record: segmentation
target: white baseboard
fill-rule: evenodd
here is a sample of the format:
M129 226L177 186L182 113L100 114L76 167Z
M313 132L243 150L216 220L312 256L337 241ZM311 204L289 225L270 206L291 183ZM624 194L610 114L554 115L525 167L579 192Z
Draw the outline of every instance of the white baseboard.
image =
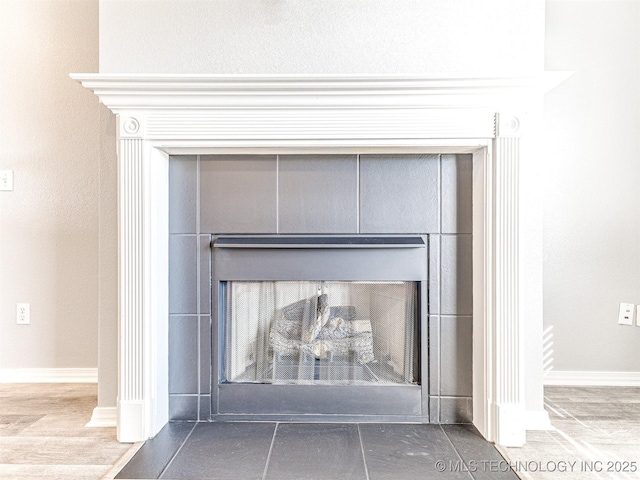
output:
M552 371L546 373L543 381L544 385L555 386L640 386L640 372L616 372L594 371Z
M113 407L95 407L93 411L91 419L84 427L117 427L117 407Z
M17 368L15 369L0 369L0 383L97 383L98 379L98 375L97 368Z
M552 425L547 411L543 410L527 410L525 414L525 429L529 431L534 430L552 430L556 429Z

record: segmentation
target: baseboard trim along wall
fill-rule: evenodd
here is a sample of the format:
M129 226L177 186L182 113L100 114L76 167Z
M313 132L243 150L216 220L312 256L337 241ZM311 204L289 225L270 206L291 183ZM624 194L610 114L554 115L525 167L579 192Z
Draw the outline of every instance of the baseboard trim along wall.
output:
M543 381L545 385L556 386L640 386L640 372L616 372L594 371L551 371L546 373Z
M98 372L97 368L18 368L16 369L0 369L0 383L97 383L98 379Z
M84 427L117 427L117 407L95 407L93 411L91 419Z

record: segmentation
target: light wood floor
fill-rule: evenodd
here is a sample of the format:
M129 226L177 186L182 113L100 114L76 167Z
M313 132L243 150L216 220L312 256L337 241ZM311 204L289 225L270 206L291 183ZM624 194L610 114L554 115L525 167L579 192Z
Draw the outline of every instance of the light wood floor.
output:
M526 445L521 448L509 448L500 450L511 462L520 462L515 469L520 478L538 480L627 479L640 479L640 388L614 387L545 387L545 407L556 430L528 432Z
M83 480L102 478L120 458L130 449L131 445L117 442L115 428L88 428L84 426L90 419L97 402L97 386L93 384L0 384L0 479L64 479Z

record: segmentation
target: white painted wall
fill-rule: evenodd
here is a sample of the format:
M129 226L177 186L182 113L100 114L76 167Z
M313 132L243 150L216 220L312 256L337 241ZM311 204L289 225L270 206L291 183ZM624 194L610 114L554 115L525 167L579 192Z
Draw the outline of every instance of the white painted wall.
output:
M543 66L544 4L543 0L288 0L100 0L100 72L189 73L420 73L448 76L462 74L518 75L539 72Z
M11 192L0 192L0 368L95 368L97 364L99 268L98 257L99 231L100 138L99 121L101 108L95 96L68 78L69 71L96 71L98 64L98 1L59 1L3 0L0 5L0 169L14 170L15 189ZM31 326L18 326L15 322L17 302L31 303Z
M546 69L574 70L576 75L548 95L545 105L545 128L549 147L544 159L544 324L554 326L554 371L640 371L640 327L617 326L618 303L626 302L640 303L640 2L636 0L566 1L553 0L547 2Z

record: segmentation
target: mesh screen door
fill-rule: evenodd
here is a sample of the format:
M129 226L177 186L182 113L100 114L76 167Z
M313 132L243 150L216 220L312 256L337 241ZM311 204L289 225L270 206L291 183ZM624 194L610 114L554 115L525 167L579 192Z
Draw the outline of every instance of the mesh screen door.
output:
M419 377L419 361L417 351L417 312L418 282L256 281L225 281L224 316L224 381L233 383L309 384L348 385L371 384L417 384Z

